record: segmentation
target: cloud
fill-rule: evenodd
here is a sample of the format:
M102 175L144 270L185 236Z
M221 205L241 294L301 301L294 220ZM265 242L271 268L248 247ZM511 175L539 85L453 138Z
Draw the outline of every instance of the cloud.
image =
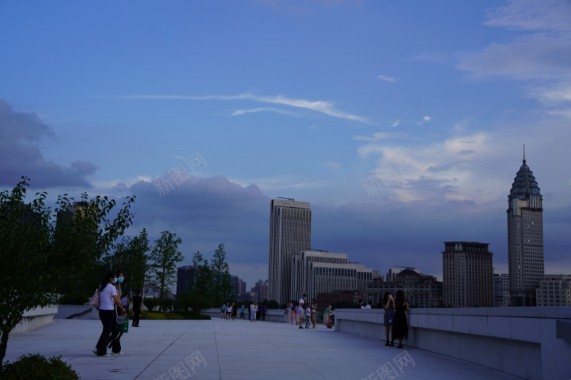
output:
M424 115L426 116L423 116L421 120L416 124L418 125L422 125L428 123L432 120L432 117L428 115Z
M399 126L400 124L400 119L395 120L393 123L392 123L390 127L394 128Z
M88 162L78 161L72 163L69 169L51 161L47 161L43 156L38 144L43 138L55 136L50 128L34 113L17 112L5 102L0 99L0 185L7 186L14 186L23 175L30 178L32 187L46 187L67 186L92 187L85 178L96 171L96 166Z
M567 31L571 31L571 4L566 0L544 0L540 2L533 0L510 0L506 6L490 10L487 15L486 25L496 27L503 27L511 29L520 30Z
M132 95L113 97L114 98L122 99L163 100L185 100L198 101L219 100L224 101L247 100L261 103L274 104L279 105L316 112L332 117L366 124L370 122L365 117L341 111L336 108L332 102L319 100L310 100L286 97L281 95L271 96L263 96L250 93L244 93L236 95L216 95L198 96L176 95Z
M259 108L245 109L240 109L232 111L231 116L240 116L253 113L266 112L271 112L285 115L294 116L295 114L278 108L264 107L257 107Z
M387 76L382 74L377 76L377 79L387 82L392 83L396 82L396 79L393 77Z
M564 0L548 0L540 2L529 0L509 1L506 6L488 11L486 25L492 27L506 28L520 32L511 41L491 44L482 50L463 56L456 65L458 69L470 72L477 77L500 77L525 82L527 95L539 101L551 111L566 114L569 110L569 94L571 90L571 28L571 2ZM554 106L561 107L562 103L567 103L566 108L549 109Z
M395 134L386 132L377 132L370 136L355 136L354 135L353 140L362 141L366 141L375 142L377 141L389 139L395 137Z
M192 254L198 249L210 260L218 244L224 243L227 251L227 259L234 275L234 266L240 266L240 274L251 286L260 276L260 266L267 277L269 198L261 192L257 185L242 186L223 177L198 178L192 177L162 195L151 181L142 180L131 185L128 190L137 197L133 210L135 214L134 225L128 230L128 235L136 235L142 228L146 228L151 238L156 239L162 230L169 230L176 233L182 240L181 251L186 259L180 265L187 265L191 263Z

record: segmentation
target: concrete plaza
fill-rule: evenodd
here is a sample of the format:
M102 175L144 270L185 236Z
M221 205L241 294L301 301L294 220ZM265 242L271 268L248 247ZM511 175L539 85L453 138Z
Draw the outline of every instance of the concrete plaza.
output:
M512 376L445 356L409 347L402 349L384 346L384 341L332 331L322 325L314 329L300 329L289 324L258 321L213 319L209 321L141 321L139 328L129 327L129 332L122 337L123 354L97 358L92 352L101 330L100 321L91 319L57 319L51 324L34 330L11 336L5 360L13 361L23 354L39 353L45 356L61 356L84 380L107 379L219 379L228 380L251 379L338 379L343 380L380 379L460 379L464 380L489 379L517 379Z

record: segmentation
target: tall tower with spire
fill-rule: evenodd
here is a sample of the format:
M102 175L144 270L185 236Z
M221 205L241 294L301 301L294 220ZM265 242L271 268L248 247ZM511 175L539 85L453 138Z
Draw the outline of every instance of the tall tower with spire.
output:
M507 219L508 225L508 249L510 306L536 306L536 290L539 286L539 281L544 277L544 249L542 196L537 182L526 162L524 144L523 162L515 177L508 199Z

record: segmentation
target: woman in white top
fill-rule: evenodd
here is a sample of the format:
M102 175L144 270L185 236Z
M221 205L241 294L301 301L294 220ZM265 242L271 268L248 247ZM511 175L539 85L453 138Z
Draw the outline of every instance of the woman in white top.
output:
M115 304L122 315L124 312L116 288L113 284L117 282L117 278L115 273L111 272L103 279L99 288L99 297L100 301L99 308L99 315L103 328L95 349L93 352L98 356L105 356L107 353L107 345L112 332L114 320L114 306Z

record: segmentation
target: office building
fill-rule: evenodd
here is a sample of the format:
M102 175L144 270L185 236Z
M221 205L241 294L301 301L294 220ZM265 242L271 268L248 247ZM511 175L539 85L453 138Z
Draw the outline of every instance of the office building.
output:
M537 306L571 306L571 275L545 275L543 279L539 281L539 286L536 292Z
M494 294L494 307L505 307L510 305L509 280L509 275L505 273L500 274L494 274L493 284L494 288L493 290Z
M366 294L367 286L372 280L373 271L361 264L348 262L348 255L341 253L333 253L325 251L312 250L308 250L292 257L292 286L291 293L293 297L292 300L298 299L305 294L309 300L316 298L321 293L331 293L334 291L354 291L363 296Z
M277 301L280 304L285 304L292 298L291 289L291 270L292 256L298 254L302 251L309 250L311 246L311 212L310 203L280 198L271 200L270 215L270 237L268 282L269 280L269 299Z
M488 249L489 244L487 243L453 241L451 242L445 242L445 248L443 254L443 302L445 307L489 307L493 306L493 269L492 258L493 254Z
M433 276L423 274L415 268L399 268L399 271L394 269L398 267L392 267L388 273L387 278L391 278L391 281L384 281L381 279L375 279L369 284L367 292L369 302L374 305L380 306L386 292L390 292L394 295L398 290L402 290L411 307L416 308L421 308L442 307L443 303L443 283Z
M543 279L544 271L544 252L542 196L536 180L526 162L524 150L523 162L515 177L508 199L507 219L508 225L508 257L510 288L510 306L536 306L536 290L539 286L539 282Z

